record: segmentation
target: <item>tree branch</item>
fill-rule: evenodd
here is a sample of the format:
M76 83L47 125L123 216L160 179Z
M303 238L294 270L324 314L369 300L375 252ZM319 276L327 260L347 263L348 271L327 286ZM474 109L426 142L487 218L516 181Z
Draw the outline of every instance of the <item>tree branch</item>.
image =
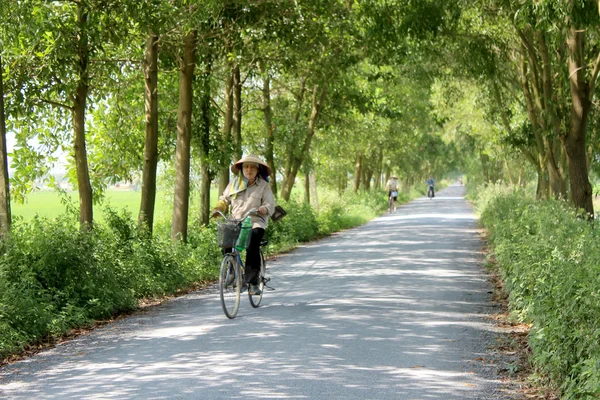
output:
M589 92L591 97L593 97L595 89L595 86L598 75L600 72L600 52L593 64L593 68L592 73L589 84Z
M128 63L137 64L141 62L143 60L139 59L140 60L132 59L89 59L90 63Z
M62 103L46 99L39 99L39 102L44 103L55 106L59 107L72 111L73 109L73 107Z
M215 107L221 116L225 117L225 113L221 108L218 103L217 104L211 95L211 101L212 103Z

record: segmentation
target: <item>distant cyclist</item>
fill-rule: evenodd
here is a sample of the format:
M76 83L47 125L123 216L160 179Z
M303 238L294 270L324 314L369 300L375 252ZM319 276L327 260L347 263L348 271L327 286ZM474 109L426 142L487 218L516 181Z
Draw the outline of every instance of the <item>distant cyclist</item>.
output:
M428 189L427 193L429 198L431 199L431 198L435 197L435 190L434 186L435 182L431 175L426 182L426 184Z
M388 191L388 200L389 198L388 207L388 212L392 212L395 211L395 202L397 201L398 191L398 178L395 176L391 176L389 180L387 181L386 185L385 190Z

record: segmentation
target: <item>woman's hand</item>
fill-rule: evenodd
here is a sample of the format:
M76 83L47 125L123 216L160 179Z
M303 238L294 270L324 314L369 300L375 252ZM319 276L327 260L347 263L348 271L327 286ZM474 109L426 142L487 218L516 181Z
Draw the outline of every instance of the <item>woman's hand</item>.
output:
M267 211L266 207L262 206L258 208L258 210L259 214L263 216L267 214L268 211Z

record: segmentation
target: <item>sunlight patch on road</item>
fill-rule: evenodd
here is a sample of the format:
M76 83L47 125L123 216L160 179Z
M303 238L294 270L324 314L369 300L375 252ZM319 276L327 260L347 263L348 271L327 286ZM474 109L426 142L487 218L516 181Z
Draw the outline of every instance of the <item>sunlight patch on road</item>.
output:
M432 199L427 198L429 197L424 197L418 198L412 201L418 202L422 202L425 201L430 202L434 202L442 200L463 200L466 198L463 196L436 196Z
M260 387L252 388L248 386L243 389L239 394L243 396L247 396L251 398L270 399L305 399L309 396L301 395L292 395L285 392L286 391L277 390L277 388L269 387L264 385L260 385ZM289 388L285 387L281 390L289 390ZM248 384L251 385L251 383Z
M339 262L328 264L324 263L309 270L300 270L280 273L279 278L288 278L305 276L308 277L319 277L330 279L334 274L337 278L360 277L366 277L370 278L382 276L396 277L405 276L422 276L432 278L466 278L480 280L486 279L477 271L456 270L439 268L428 268L427 265L438 265L441 263L449 263L445 260L431 260L400 258L394 258L395 265L384 267L376 267L372 269L367 269L363 268L365 262L361 261L357 261L341 266ZM453 260L454 262L462 264L470 264L480 262L476 259L463 259L459 261ZM374 260L369 262L370 266L378 262ZM422 266L422 268L415 268L415 264ZM386 259L387 264L390 264L389 259ZM368 291L373 291L369 287ZM410 264L410 268L406 267Z
M152 329L147 331L143 331L136 335L136 337L144 339L145 338L149 339L158 338L169 338L183 340L195 340L199 336L210 334L214 330L223 327L223 324L204 324L200 325L184 326L162 328Z
M437 387L439 389L443 388L471 392L476 390L479 386L478 381L481 381L475 375L469 372L464 372L460 373L451 371L435 370L422 365L416 365L411 368L399 368L384 372L387 374L410 378L411 381L425 381L428 388Z
M441 213L436 210L436 212L421 212L413 214L407 215L394 214L392 215L386 215L385 218L387 221L394 220L400 221L405 220L410 220L428 218L433 218L441 220L477 220L477 217L472 213ZM439 229L439 225L435 227Z

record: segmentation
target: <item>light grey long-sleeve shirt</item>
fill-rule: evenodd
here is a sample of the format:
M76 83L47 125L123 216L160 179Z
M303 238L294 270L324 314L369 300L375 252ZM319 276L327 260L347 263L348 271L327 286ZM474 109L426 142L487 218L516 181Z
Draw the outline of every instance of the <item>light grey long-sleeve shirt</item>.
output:
M268 222L269 216L273 214L275 209L275 200L269 184L264 179L257 177L256 182L241 192L238 192L233 199L231 193L233 186L233 181L229 184L220 197L216 208L225 211L228 206L231 206L231 217L238 219L242 218L246 213L252 209L257 209L261 206L267 208L267 215L252 215L253 228L261 228L266 229Z

